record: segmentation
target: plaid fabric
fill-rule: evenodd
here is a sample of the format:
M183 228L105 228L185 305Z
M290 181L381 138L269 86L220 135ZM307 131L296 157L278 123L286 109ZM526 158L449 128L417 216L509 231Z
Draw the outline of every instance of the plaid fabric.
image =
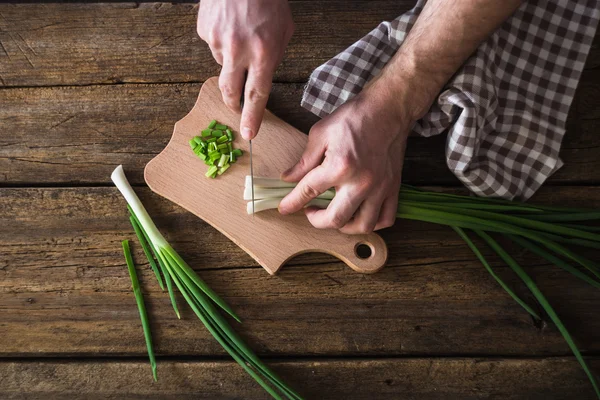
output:
M564 164L558 157L568 112L600 18L600 1L539 0L526 2L493 34L480 46L446 85L429 111L413 128L415 134L431 137L447 131L446 162L451 171L474 193L481 196L528 199L548 177ZM364 85L383 68L400 46L421 12L426 1L420 0L413 9L390 22L384 22L363 38L313 72L306 86L301 105L322 118L362 90Z

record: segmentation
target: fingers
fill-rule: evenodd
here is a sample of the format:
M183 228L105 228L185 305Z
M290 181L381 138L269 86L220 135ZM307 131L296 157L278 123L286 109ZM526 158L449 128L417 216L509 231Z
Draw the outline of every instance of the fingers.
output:
M236 112L240 112L240 99L242 95L244 80L245 69L241 67L234 65L233 60L225 60L225 64L224 64L219 77L219 87L223 98L223 102L232 110Z
M312 225L317 228L326 229L339 229L346 225L361 204L362 199L356 195L350 194L347 190L343 190L337 194L327 208L328 209L320 209L310 208L305 211L307 217Z
M368 197L360 206L353 219L340 228L340 232L348 234L360 234L369 233L373 231L379 219L383 201L378 199L375 197Z
M322 136L317 134L316 132L310 132L307 145L299 161L294 166L282 173L281 178L282 180L290 182L298 182L310 171L322 163L326 148L325 140L322 140Z
M253 139L258 132L264 113L272 84L272 73L262 69L254 68L250 66L246 83L244 97L245 97L240 126L240 131L243 138L247 140Z
M309 172L284 199L281 200L279 207L280 213L285 215L296 212L303 208L307 203L333 186L335 184L331 181L331 177L323 166L318 166Z
M373 230L377 230L382 229L393 226L396 220L396 217L398 205L398 200L399 194L398 190L394 190L391 196L388 197L383 203L381 210L379 214L379 218Z

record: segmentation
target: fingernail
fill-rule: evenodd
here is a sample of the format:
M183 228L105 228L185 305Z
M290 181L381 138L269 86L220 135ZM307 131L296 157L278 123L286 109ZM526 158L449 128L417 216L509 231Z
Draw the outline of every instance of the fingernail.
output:
M244 139L246 140L250 140L252 137L252 130L249 128L248 127L244 127L242 130L241 134Z

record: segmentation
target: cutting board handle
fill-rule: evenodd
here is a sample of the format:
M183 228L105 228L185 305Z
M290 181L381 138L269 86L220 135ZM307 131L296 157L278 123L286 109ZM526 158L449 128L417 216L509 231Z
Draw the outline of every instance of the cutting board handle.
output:
M334 243L330 243L326 252L338 258L347 264L349 267L358 272L368 274L376 272L383 268L387 260L388 254L388 250L384 240L377 234L374 233L365 235L356 235L348 236L346 241L337 241ZM310 249L305 252L322 252L322 246L314 249Z

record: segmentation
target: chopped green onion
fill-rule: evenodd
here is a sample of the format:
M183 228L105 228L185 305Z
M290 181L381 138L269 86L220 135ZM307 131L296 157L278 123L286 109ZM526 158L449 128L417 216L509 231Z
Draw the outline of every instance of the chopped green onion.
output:
M205 175L207 177L214 177L218 170L217 166L211 166L208 170Z
M232 131L228 128L227 127L226 131L225 131L230 141L233 141L233 135Z
M235 163L236 162L236 158L232 151L230 151L230 161L231 163Z
M210 144L211 143L216 142L217 138L213 137L210 138L205 141Z
M233 152L236 157L238 157L242 156L243 152L241 149L234 149Z
M228 143L228 151L231 152L233 151L233 148L231 143Z
M229 156L225 154L222 154L220 158L217 166L220 168L222 168L227 162L228 164Z
M193 139L199 146L202 142L203 144L203 141L201 137L197 136L196 135Z
M211 132L211 136L217 138L223 136L223 132L220 130L214 130Z
M197 146L198 146L194 139L191 139L189 142L189 144L193 151Z
M228 137L223 135L224 136L219 137L216 142L219 144L222 144L228 142Z
M216 120L213 120L209 123L208 128L208 129L212 129L216 126L217 122Z
M212 129L208 128L210 129L201 130L203 131L201 133L202 137L207 137L211 135Z
M214 128L215 129L223 131L227 130L229 128L226 125L220 124L217 123Z
M222 167L220 167L218 171L218 175L219 175L223 174L226 170L230 168L230 164L225 163Z

